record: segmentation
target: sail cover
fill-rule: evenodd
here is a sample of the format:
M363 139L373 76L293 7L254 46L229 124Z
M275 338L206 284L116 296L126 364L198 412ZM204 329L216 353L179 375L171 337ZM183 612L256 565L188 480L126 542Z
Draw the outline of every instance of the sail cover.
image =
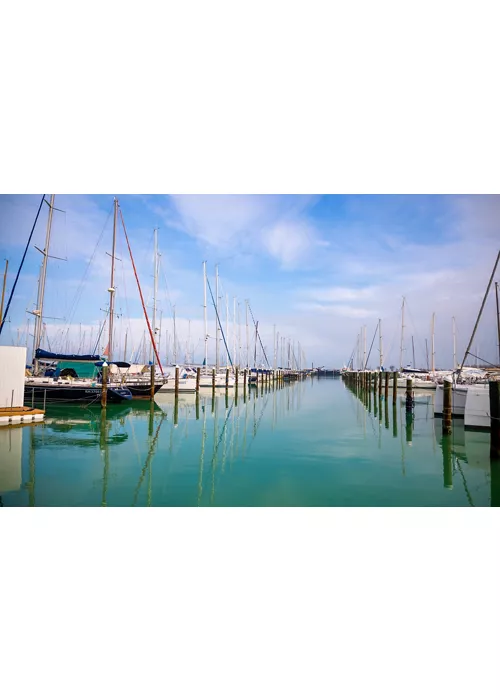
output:
M35 358L39 360L49 360L54 361L58 360L65 361L77 361L84 362L82 361L97 362L102 358L98 355L75 355L71 354L69 355L49 352L39 348L37 349L35 354Z

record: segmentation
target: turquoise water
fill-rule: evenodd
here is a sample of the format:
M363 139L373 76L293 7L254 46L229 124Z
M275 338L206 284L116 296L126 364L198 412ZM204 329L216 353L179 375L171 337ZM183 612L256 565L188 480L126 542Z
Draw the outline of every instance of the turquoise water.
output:
M159 394L154 405L142 401L101 410L80 408L48 409L46 424L0 430L0 498L3 506L487 506L500 504L499 468L490 466L488 433L468 432L456 421L452 438L443 440L440 421L433 419L432 393L416 392L414 412L407 415L402 393L395 407L371 396L358 397L339 379L322 378L295 383L276 390L252 389L245 395L223 394L180 397L177 406L172 396Z

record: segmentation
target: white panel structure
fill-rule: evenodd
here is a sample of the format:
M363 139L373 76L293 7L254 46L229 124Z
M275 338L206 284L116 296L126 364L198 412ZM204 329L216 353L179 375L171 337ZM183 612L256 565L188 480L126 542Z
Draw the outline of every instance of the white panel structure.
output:
M0 346L0 408L18 408L24 406L24 389L27 347Z

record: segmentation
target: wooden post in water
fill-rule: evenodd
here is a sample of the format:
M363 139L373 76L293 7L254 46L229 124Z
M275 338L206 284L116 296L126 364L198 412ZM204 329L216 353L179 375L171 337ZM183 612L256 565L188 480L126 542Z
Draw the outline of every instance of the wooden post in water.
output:
M199 420L199 407L200 399L198 391L196 394L195 401L196 416L196 420Z
M444 487L447 489L453 489L453 466L452 459L451 440L448 436L444 436L442 440L443 469L443 473Z
M109 366L106 364L102 366L101 396L101 406L106 409L107 403L107 396L108 374Z
M452 430L452 384L449 380L444 380L443 395L443 407L442 430L442 434L446 436L451 434Z
M373 386L374 394L377 394L378 386L378 373L374 373L373 376Z
M197 396L199 394L200 384L200 375L201 371L200 367L198 367L196 373L196 392Z
M175 370L175 382L174 387L175 393L175 397L178 397L179 391L179 367L176 367Z
M385 374L385 385L384 390L385 388L385 399L386 403L388 402L389 388L389 372L386 371L384 374Z
M393 384L392 399L393 405L396 405L397 401L397 382L398 374L397 372L393 372Z
M225 383L225 387L226 393L228 392L229 384L229 369L226 369Z
M176 394L174 400L174 405L173 422L174 426L178 426L178 413L179 399L178 394Z
M212 393L215 394L216 380L216 372L215 368L213 368L212 373Z
M489 388L490 412L491 429L490 440L490 454L491 458L496 459L500 458L500 381L489 381Z
M382 394L383 382L383 374L381 371L378 373L379 383L379 396L383 395Z
M412 386L412 379L407 379L406 382L406 410L407 412L411 412L413 407Z
M150 368L150 382L151 380L150 397L151 401L154 401L155 393L155 366L153 363Z
M238 392L239 378L239 369L237 366L235 369L235 392L236 396Z

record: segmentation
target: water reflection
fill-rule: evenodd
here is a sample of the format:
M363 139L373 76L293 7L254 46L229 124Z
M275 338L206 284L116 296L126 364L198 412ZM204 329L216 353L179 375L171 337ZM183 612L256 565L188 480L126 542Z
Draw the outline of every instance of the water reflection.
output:
M402 392L394 405L391 397L359 387L352 389L337 381L319 380L286 384L283 388L257 385L231 392L222 391L180 396L177 401L172 394L158 395L156 403L139 402L126 406L110 406L105 410L80 408L48 411L47 423L0 432L0 495L4 505L48 505L129 506L184 505L201 506L273 504L306 505L354 503L362 483L364 505L385 505L383 499L402 497L401 505L485 505L485 483L488 503L500 505L500 469L489 462L489 435L464 431L458 421L450 438L442 438L440 422L433 419L432 395L416 392L410 405Z

